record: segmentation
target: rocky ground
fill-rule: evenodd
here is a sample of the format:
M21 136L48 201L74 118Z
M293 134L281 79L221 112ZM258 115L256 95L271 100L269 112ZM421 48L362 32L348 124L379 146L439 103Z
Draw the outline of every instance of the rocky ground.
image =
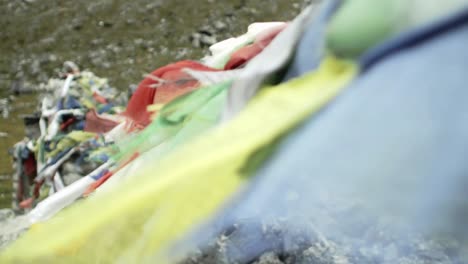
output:
M218 41L244 33L250 23L260 21L290 20L308 4L315 0L225 0L221 1L211 0L188 1L184 0L85 0L79 1L65 0L50 0L46 1L30 0L0 0L0 49L2 53L0 57L0 100L0 105L8 98L10 105L10 115L6 118L0 117L0 208L9 206L10 188L8 177L11 173L10 159L6 155L7 149L24 136L20 115L32 112L37 104L34 95L16 97L12 97L11 88L22 91L34 90L38 84L56 76L64 61L71 60L103 77L109 78L111 85L121 90L125 90L139 82L143 75L162 65L179 60L201 58L207 51L208 46Z
M306 225L293 227L284 220L278 219L276 224L262 222L257 219L238 222L214 239L204 248L195 250L179 264L248 264L377 264L457 264L468 263L468 250L464 239L457 239L455 235L429 234L424 235L413 228L396 228L394 223L378 218L370 217L358 209L357 213L342 212L345 218L334 215L328 215L330 224L326 229L311 220ZM321 217L324 212L316 212Z
M0 86L3 90L10 85L12 81L23 78L27 82L42 82L55 75L54 71L66 60L71 60L85 68L90 68L100 76L105 76L111 79L113 84L122 89L127 89L128 85L139 81L143 74L167 63L182 59L195 59L201 57L206 51L206 47L220 40L243 33L250 23L258 21L287 20L292 18L310 1L298 0L232 0L226 1L204 0L196 1L174 0L148 0L126 1L121 0L45 1L10 1L2 0L0 4L0 24L3 30L0 32L2 56L0 63Z
M24 92L37 88L38 84L56 76L64 61L70 60L76 62L80 67L89 69L98 75L109 78L111 85L121 90L125 90L139 82L143 75L162 65L182 59L198 59L206 54L208 46L218 41L241 34L245 31L250 23L261 21L280 21L293 19L311 0L225 0L221 1L211 0L188 1L184 0L84 0L80 1L66 0L0 0L0 113L0 195L0 208L11 207L11 161L7 154L7 149L25 136L21 116L35 111L37 104L36 94L22 94L16 97L10 90L14 87ZM0 215L0 249L6 246L23 232L27 222L21 223L21 217L14 217L12 210L1 210ZM8 115L2 116L7 109Z
M29 226L29 223L25 215L19 216L15 216L15 213L10 209L0 209L0 251L6 247L11 243L20 237L26 231Z
M290 20L308 3L315 0L199 0L195 1L179 0L137 0L133 1L113 0L0 0L0 51L0 99L8 98L12 102L9 116L4 119L0 114L0 208L10 206L10 161L6 154L8 148L24 136L20 115L33 111L37 103L35 94L13 96L10 90L13 86L24 91L36 88L37 84L55 76L63 61L71 60L101 76L109 78L111 84L122 91L138 83L144 74L164 64L183 59L196 59L205 55L208 46L223 39L243 33L250 23L257 21ZM433 240L425 239L411 233L400 236L375 220L363 222L360 214L354 214L357 223L362 223L332 238L318 232L301 241L301 236L294 239L294 246L286 245L281 239L284 225L269 225L262 223L236 223L233 228L213 239L208 247L196 251L181 263L236 263L228 253L236 241L241 245L259 241L270 242L259 254L253 254L240 263L268 264L316 263L320 264L371 263L398 263L413 264L436 263L467 263L468 250L457 241L450 238ZM15 215L11 210L0 210L0 249L4 248L24 232L28 224L24 217ZM352 221L352 215L339 212L327 218ZM256 230L257 237L244 235L242 226L248 226ZM342 221L336 221L336 225L330 224L332 230L340 231Z
M0 208L11 207L11 161L7 154L7 149L25 136L21 116L35 111L37 104L37 94L28 92L37 90L38 84L56 76L64 61L69 60L76 62L80 67L89 69L100 76L109 78L111 85L121 90L125 90L139 82L143 75L162 65L182 59L198 59L206 54L208 46L218 41L241 34L245 31L251 22L289 20L295 17L306 5L315 0L225 0L221 1L211 0L188 1L184 0L84 0L80 1L66 0L0 0L0 48L1 52L0 60ZM23 216L15 217L12 210L0 210L0 250L17 238L28 224ZM12 90L18 91L20 95L15 94Z

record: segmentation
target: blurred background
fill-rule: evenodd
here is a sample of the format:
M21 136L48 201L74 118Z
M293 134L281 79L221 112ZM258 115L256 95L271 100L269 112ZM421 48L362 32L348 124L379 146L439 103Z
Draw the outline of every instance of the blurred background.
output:
M195 1L179 0L136 0L132 1L114 0L0 0L0 127L0 208L11 207L11 160L7 150L24 137L22 115L33 113L38 104L36 89L39 84L57 76L64 61L72 60L83 69L89 69L98 76L108 78L111 85L123 91L138 84L144 75L161 66L181 59L197 59L203 57L208 51L207 47L216 42L245 32L250 23L264 21L283 21L293 19L312 0L199 0Z

